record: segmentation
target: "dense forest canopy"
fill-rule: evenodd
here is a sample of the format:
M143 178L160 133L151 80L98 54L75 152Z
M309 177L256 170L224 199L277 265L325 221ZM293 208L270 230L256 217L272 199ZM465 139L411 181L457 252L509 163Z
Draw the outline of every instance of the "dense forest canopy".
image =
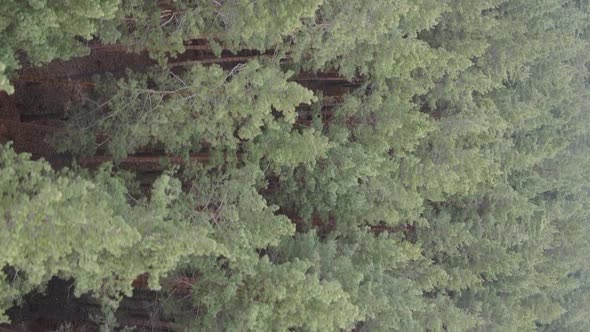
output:
M42 292L53 277L74 280L75 296L87 294L101 302L106 330L117 324L113 314L124 296L132 296L132 282L140 275L148 276L149 286L167 299L166 309L180 330L205 331L582 331L590 330L590 151L589 125L590 5L587 0L169 0L82 0L78 1L0 0L0 89L12 95L21 68L89 54L89 45L117 46L130 53L148 54L150 65L95 76L48 140L58 154L71 161L67 167L55 167L7 143L0 147L0 266L0 314L21 303L30 292ZM301 83L298 75L322 75L329 72L349 82L347 93L328 99L319 88ZM158 150L163 164L156 176L123 165L127 157ZM247 59L235 64L178 60L196 48L220 57L247 52ZM191 274L188 296L176 296L177 288L164 280ZM81 167L79 162L99 155L107 162L97 167Z

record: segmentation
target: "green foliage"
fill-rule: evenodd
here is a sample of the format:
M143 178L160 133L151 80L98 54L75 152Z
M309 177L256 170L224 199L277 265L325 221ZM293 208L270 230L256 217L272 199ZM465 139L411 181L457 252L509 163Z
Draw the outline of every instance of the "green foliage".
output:
M334 221L329 234L349 234L355 227L412 224L418 227L416 242L425 260L411 265L413 286L421 291L407 325L394 325L385 318L364 320L365 329L428 330L532 330L540 327L581 326L580 317L566 323L568 303L563 300L585 289L577 276L588 257L588 234L584 208L587 198L585 177L567 166L576 164L579 170L585 169L584 152L571 150L587 132L586 71L587 42L576 37L586 15L571 4L563 5L550 1L537 5L511 1L470 3L457 1L442 9L431 30L419 24L420 29L403 40L415 38L423 49L420 55L408 56L413 62L391 65L375 71L369 67L377 64L356 58L351 66L342 66L347 56L331 58L333 48L326 47L322 62L309 65L313 68L336 65L345 76L360 72L369 76L373 90L360 87L361 97L351 96L335 112L335 120L330 123L326 134L335 142L326 159L312 169L300 168L281 174L281 192L271 200L305 218L310 228L316 215ZM565 228L577 232L570 243L564 239ZM413 48L388 51L396 57ZM313 55L301 60L304 65L315 59ZM380 52L381 48L367 47L367 52ZM560 217L558 211L569 211L568 217ZM520 40L512 45L515 31Z
M326 158L328 151L332 145L328 138L324 136L313 128L308 128L299 132L294 130L289 133L291 124L283 124L281 129L269 130L266 131L252 142L244 147L248 153L248 161L255 161L262 159L268 163L272 171L280 172L283 169L292 169L300 165L309 168L314 167L318 160Z
M0 17L0 67L0 91L15 92L8 80L7 76L20 67L18 52L24 52L31 63L35 65L48 62L54 59L67 59L74 56L82 55L88 51L77 39L82 38L86 40L92 39L101 22L114 18L119 6L119 0L88 0L71 2L38 0L4 0L2 3L3 13Z
M257 260L258 256L255 250L278 244L282 238L293 234L294 226L285 216L275 214L278 207L267 203L265 199L257 191L263 173L256 165L251 165L241 168L236 168L223 172L211 166L192 165L184 171L183 181L190 184L190 189L184 196L186 206L195 208L188 210L186 215L195 220L208 221L204 224L211 224L215 232L213 235L217 242L224 246L227 250L225 257L230 262L246 268L250 266L253 260Z
M149 274L151 286L156 290L159 286L159 278L170 272L184 258L193 255L219 254L224 251L208 235L210 231L209 227L192 225L176 218L171 208L179 200L179 181L164 175L154 183L151 199L129 202L130 197L122 181L113 175L110 167L106 164L93 176L68 170L56 172L45 161L32 161L27 154L16 154L9 145L0 149L0 188L1 192L0 209L1 220L0 239L4 246L0 264L4 269L1 280L1 310L4 311L30 291L43 289L48 280L55 276L74 278L76 283L75 294L91 293L115 307L123 294L131 295L131 281L144 272Z
M179 76L168 70L155 70L146 74L130 73L126 78L117 80L109 76L97 82L96 100L89 101L74 113L69 130L56 139L61 151L72 151L86 155L95 153L98 144L104 144L108 151L117 161L147 145L161 143L168 153L183 153L199 150L201 144L206 143L216 149L236 153L240 143L254 139L264 130L280 130L281 123L292 124L296 119L295 107L302 103L309 103L315 99L312 92L293 82L287 81L293 73L283 71L276 65L265 65L255 61L236 67L228 73L217 66L206 67L199 65L191 66ZM272 114L273 109L283 116L276 120ZM106 137L103 142L96 143L99 134Z
M249 1L243 0L211 1L207 0L185 1L175 1L161 5L156 2L148 2L141 0L123 1L123 5L117 13L117 26L105 24L100 34L107 41L118 40L136 51L148 50L151 56L163 64L167 62L167 56L174 56L185 51L184 41L200 38L206 38L219 55L221 48L237 51L241 49L255 49L264 51L282 43L282 39L302 27L301 18L312 17L322 0L287 0L278 2L270 0Z
M193 296L197 305L206 308L207 313L192 323L191 328L220 329L234 330L238 329L253 330L285 330L296 328L312 331L336 330L351 327L358 317L358 310L349 302L349 296L338 283L321 280L318 274L308 272L311 264L304 261L297 261L281 264L273 264L265 256L251 267L251 274L233 270L229 278L222 275L219 267L211 263L199 262L206 276L193 289Z
M589 7L587 1L468 0L412 0L236 1L125 1L112 24L103 20L99 30L105 41L119 40L136 51L147 49L163 65L194 38L206 37L214 51L252 49L276 52L225 71L219 66L194 65L174 71L155 67L116 78L107 75L99 79L90 99L74 111L56 142L60 150L88 156L103 148L118 161L137 151L154 148L180 155L207 150L210 158L206 166L185 162L178 174L167 173L156 181L149 197L130 204L128 190L107 165L93 176L77 171L54 172L44 163L31 161L6 149L1 183L4 218L21 222L22 233L4 227L4 242L11 243L4 265L26 275L0 284L5 306L56 274L76 278L79 290L113 298L129 289L130 277L148 271L154 280L170 271L195 275L188 302L178 298L172 312L192 330L401 331L587 331L590 251L588 103ZM338 106L322 105L309 89L290 80L295 72L333 70L360 83ZM121 233L102 243L82 236L90 224L98 239L117 228ZM296 118L305 114L312 117L311 125ZM174 299L175 286L162 290ZM68 239L53 245L56 237ZM38 247L24 247L33 240Z
M390 78L411 79L410 75L414 69L428 66L436 57L428 48L427 44L417 38L418 32L432 28L447 7L444 1L410 1L390 1L368 0L358 1L330 0L324 2L318 11L314 20L305 20L303 28L296 32L292 38L295 42L288 49L295 62L301 62L304 68L315 70L333 67L337 68L346 77L357 75L368 75L380 78Z

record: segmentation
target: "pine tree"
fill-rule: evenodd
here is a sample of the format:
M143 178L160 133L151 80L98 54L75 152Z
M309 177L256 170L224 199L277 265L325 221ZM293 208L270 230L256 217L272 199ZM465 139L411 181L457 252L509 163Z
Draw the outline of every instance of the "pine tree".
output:
M74 112L68 129L57 140L60 150L93 155L99 145L104 145L115 160L120 160L140 148L150 145L161 144L168 153L185 154L191 151L199 151L202 145L206 144L216 150L236 154L241 143L256 139L265 130L280 130L282 123L289 125L295 121L296 115L295 109L299 104L312 102L315 98L311 92L294 82L287 81L293 73L282 71L278 66L255 61L240 65L228 72L224 71L218 66L193 65L178 76L169 70L154 70L147 73L129 73L127 77L117 80L110 76L100 79L93 98ZM282 117L274 118L273 110L281 113Z
M150 199L138 199L131 197L122 179L112 174L112 168L105 164L95 175L66 169L56 173L46 161L33 161L28 154L16 154L9 145L0 148L0 214L2 223L0 238L5 248L1 256L2 276L0 280L0 309L2 313L20 300L26 294L32 291L43 291L44 287L53 276L75 280L75 295L90 293L103 301L108 308L115 309L123 294L130 296L132 289L131 282L141 273L148 273L150 277L150 286L157 290L160 286L158 279L173 270L179 262L193 255L207 255L223 253L223 248L210 237L211 229L207 224L195 225L177 217L180 189L178 180L165 175L154 183Z
M119 6L120 0L88 0L72 2L33 0L29 1L11 0L6 0L2 2L3 14L0 20L0 81L0 91L14 92L14 89L8 81L8 77L21 66L18 53L24 51L29 62L34 65L45 63L55 59L66 59L76 56L84 55L89 50L79 41L80 37L85 40L92 39L101 23L114 18Z
M5 149L2 179L5 242L13 244L4 264L10 277L2 283L5 307L55 274L77 279L79 292L93 292L111 300L129 289L129 279L145 271L155 283L164 273L193 275L190 300L178 298L171 311L192 330L435 331L586 330L590 243L588 180L588 1L462 0L343 1L231 1L125 2L113 22L101 21L100 33L105 41L118 39L136 51L146 49L163 65L195 38L207 37L213 51L251 49L275 53L225 71L218 66L190 66L172 71L165 66L98 79L91 100L77 108L57 142L61 150L90 155L103 148L117 161L142 149L157 148L179 156L207 149L211 161L204 166L185 162L178 173L168 172L153 185L149 198L134 199L108 165L94 175L81 171L55 171ZM290 80L294 72L333 70L354 81L356 88L322 118L322 105L312 91ZM57 233L42 234L36 243L45 246L30 253L25 246L35 234L27 225L53 225L54 219L63 221ZM87 227L82 219L104 234L118 225L121 231L106 244L82 237ZM79 234L72 242L52 242L66 234ZM311 124L296 121L298 114L312 114ZM162 290L173 299L176 288L167 286ZM24 225L21 233L10 231L11 224ZM30 266L27 254L38 262Z
M303 26L301 20L312 16L322 0L288 0L279 2L267 0L253 2L242 0L218 1L196 0L198 1L148 2L140 0L124 1L121 9L117 12L115 24L103 24L100 34L103 40L109 42L119 41L137 51L148 50L153 58L157 59L160 64L166 63L168 57L185 52L184 42L194 39L207 39L218 55L223 48L235 51L246 49L265 51L282 44L283 40Z

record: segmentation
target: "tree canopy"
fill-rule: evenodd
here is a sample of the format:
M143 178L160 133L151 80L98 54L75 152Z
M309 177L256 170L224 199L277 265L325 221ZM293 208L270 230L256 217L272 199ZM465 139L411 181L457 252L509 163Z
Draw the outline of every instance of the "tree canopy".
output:
M88 51L81 41L92 39L102 21L114 18L119 8L119 0L76 1L72 2L64 1L30 0L2 0L3 13L0 18L0 89L12 93L14 89L8 78L21 64L19 53L24 52L28 63L35 65L48 62L54 59L66 59L84 54Z
M79 55L80 37L120 43L130 52L148 52L155 65L96 76L83 101L71 108L62 129L50 139L56 150L78 159L105 155L112 161L92 170L77 166L54 171L47 162L14 152L10 145L0 148L0 237L6 249L0 256L5 278L0 280L0 310L7 309L32 290L42 290L52 276L75 279L77 295L91 293L114 310L123 295L130 295L132 279L147 272L151 287L170 298L168 312L187 330L305 331L584 331L590 328L590 264L590 160L588 78L590 4L584 0L424 0L156 1L78 1L75 6L43 1L11 2L7 5L34 22L33 33L22 30L23 20L11 17L0 20L0 40L5 40L0 69L11 73L18 67L15 52L24 51L34 64ZM137 190L134 179L148 178L141 170L122 171L125 158L148 151L181 158L179 165L166 164L147 189ZM183 54L196 40L216 56L249 51L249 60L232 66L188 61L172 66L172 59ZM350 89L331 105L322 90L297 78L304 74L321 75L327 72L338 75ZM175 296L176 287L160 281L165 276L193 275L188 297ZM11 91L8 81L0 75L0 88ZM191 156L206 153L206 161L196 162Z

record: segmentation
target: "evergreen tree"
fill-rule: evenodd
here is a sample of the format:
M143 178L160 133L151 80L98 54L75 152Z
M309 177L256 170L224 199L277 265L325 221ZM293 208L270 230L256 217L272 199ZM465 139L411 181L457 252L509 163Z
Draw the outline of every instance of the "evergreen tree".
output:
M281 123L292 125L296 117L295 107L302 103L309 103L315 99L312 92L293 82L286 81L293 73L284 72L277 66L254 61L235 67L231 72L225 72L218 66L192 66L178 76L169 70L155 70L148 73L129 73L127 78L116 80L109 75L99 81L95 92L96 100L90 100L73 114L69 129L57 141L61 151L67 150L87 155L93 155L98 145L103 145L117 161L147 145L162 144L168 153L185 153L199 150L202 144L206 144L216 150L237 153L240 143L257 138L264 130L278 130L282 128ZM272 114L273 110L281 113L282 117L277 118ZM105 137L102 142L96 140L98 135Z
M269 0L253 1L242 0L214 1L203 0L191 1L184 0L180 1L146 2L142 0L124 1L116 16L115 24L108 23L103 25L100 34L103 40L109 42L119 41L137 51L148 50L153 58L157 59L160 64L167 63L167 56L174 56L185 51L184 41L202 38L206 38L218 55L223 48L235 51L242 49L253 49L265 51L281 44L285 38L301 27L303 18L312 17L322 0L287 0L279 2Z
M29 62L35 65L48 62L54 59L66 59L87 53L86 47L79 41L80 37L85 40L92 39L101 23L114 18L119 6L120 0L87 0L70 2L35 0L26 1L14 0L2 0L3 13L0 17L0 85L0 91L15 92L7 78L20 67L19 52L24 52Z
M192 255L207 255L223 253L223 247L210 237L211 230L209 224L196 224L177 218L180 189L178 180L165 175L154 183L150 199L135 199L131 197L122 179L113 175L111 167L106 164L94 175L66 169L59 172L53 171L46 161L31 161L28 154L16 154L9 145L0 148L0 214L2 223L0 238L5 248L1 256L3 271L0 281L0 309L2 313L16 303L31 290L43 291L45 285L54 276L75 280L75 295L89 293L103 300L106 306L112 309L116 307L123 294L130 296L132 289L131 282L141 273L149 273L151 287L159 289L159 278L171 272L180 261Z
M142 149L157 148L180 156L207 149L211 161L204 166L185 162L178 173L167 172L152 186L150 198L130 199L122 180L106 165L93 176L82 170L54 172L45 164L4 149L0 188L3 192L4 242L10 244L3 266L8 277L1 286L5 308L28 291L41 287L53 275L76 278L78 293L91 292L115 302L134 276L147 271L155 284L164 273L194 274L190 302L178 299L171 311L192 330L429 331L547 330L582 331L587 329L590 251L588 177L588 9L588 1L462 0L379 0L235 1L124 1L113 22L101 20L100 33L104 41L119 40L136 51L146 50L163 65L195 38L206 37L214 51L250 49L275 52L273 58L257 59L225 72L221 67L196 65L174 70L156 67L117 78L107 75L99 79L90 99L73 112L64 131L55 140L61 150L89 156L103 149L117 161ZM300 70L313 72L334 69L359 85L327 112L312 91L290 80ZM98 235L120 230L105 243L83 237L90 224ZM298 114L312 114L311 124L296 121ZM174 286L162 290L173 298ZM36 248L23 246L35 239Z

